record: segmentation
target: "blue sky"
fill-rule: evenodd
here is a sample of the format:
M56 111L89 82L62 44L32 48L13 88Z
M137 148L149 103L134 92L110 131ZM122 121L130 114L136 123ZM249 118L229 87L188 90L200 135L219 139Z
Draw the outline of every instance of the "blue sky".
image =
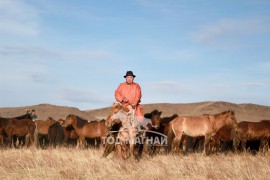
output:
M125 80L123 76L128 70L132 70L136 76L135 81L141 85L143 95L141 104L158 103L189 103L205 101L225 101L235 103L251 103L270 106L270 1L266 0L130 0L68 0L0 0L0 107L15 107L47 103L56 105L76 107L82 110L96 109L110 106L114 101L114 92L118 85Z

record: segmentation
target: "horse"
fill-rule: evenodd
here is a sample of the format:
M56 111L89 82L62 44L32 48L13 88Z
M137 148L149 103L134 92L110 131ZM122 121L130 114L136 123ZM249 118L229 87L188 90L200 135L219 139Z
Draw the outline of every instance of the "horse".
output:
M29 111L26 111L26 114L14 117L8 118L4 118L0 117L0 128L1 145L6 145L8 140L7 133L2 129L5 127L1 127L8 123L10 119L16 119L18 120L23 119L27 119L32 120L30 115ZM20 143L18 144L23 146L25 143L25 136L17 137L15 134L12 138L14 146L16 146L17 138L19 142ZM2 122L3 125L1 125Z
M182 116L178 117L171 121L169 125L168 140L168 147L167 151L170 152L174 144L176 148L176 151L179 151L179 145L181 141L183 135L187 135L193 137L204 136L205 141L204 142L204 147L203 154L206 155L208 154L210 138L223 126L226 125L232 125L236 130L237 126L237 122L236 120L234 111L230 110L225 111L214 115L190 116Z
M180 146L185 154L186 150L193 151L197 150L199 147L201 141L202 143L203 138L201 137L193 137L185 135L183 135L182 140L182 144L181 142ZM169 123L174 119L180 116L177 114L173 114L173 115L166 117L162 117L161 119L159 132L167 136L169 131Z
M177 115L179 114L173 114L172 116L166 117L161 118L160 123L160 130L163 134L168 135L169 129L169 123L174 119L180 116Z
M64 120L62 119L60 119L54 123L49 127L48 132L48 136L49 144L54 147L59 146L57 145L62 145L64 141L65 136L64 135L64 126L63 128L62 123Z
M152 156L152 155L156 154L157 145L158 146L161 144L155 144L152 142L149 144L145 142L150 142L146 139L158 140L160 140L155 142L161 142L160 128L161 126L161 117L162 111L159 111L156 109L152 111L152 112L144 114L144 117L143 122L144 126L143 126L139 124L140 128L139 133L141 129L141 136L139 136L140 140L140 143L136 143L135 148L137 150L135 150L137 157L137 159L140 159L143 151L147 153Z
M48 132L49 128L52 124L56 122L53 118L49 117L48 119L44 121L45 120L38 120L34 121L36 125L36 129L35 134L36 139L37 147L45 148L49 143L48 136Z
M239 145L239 144L241 140L241 146L244 151L246 150L246 143L249 139L249 141L253 141L260 140L260 145L259 149L262 153L263 152L267 151L268 143L270 136L270 120L264 120L257 122L253 122L243 121L239 123L238 124L237 135L239 140L237 145Z
M134 116L135 112L129 109L124 107L119 103L114 103L111 109L111 113L110 114L106 120L106 126L108 127L109 131L113 125L116 124L121 124L119 131L116 138L117 142L116 141L115 149L114 158L118 158L122 153L122 157L125 161L128 157L127 154L129 148L129 154L132 161L136 160L135 159L134 153L136 136L138 129L137 125L136 124Z
M211 148L210 149L215 152L215 151L222 150L232 150L236 151L237 149L236 143L237 141L237 136L235 130L231 127L233 126L227 125L225 125L219 129L214 136L211 137L211 141L210 144Z
M65 128L72 126L74 129L79 138L79 143L77 144L77 148L81 147L85 147L85 139L88 138L105 138L107 134L107 128L104 121L88 122L87 120L83 119L80 117L73 114L69 114L63 124Z
M16 141L18 137L23 137L24 137L29 134L30 136L30 143L33 143L34 141L34 135L35 127L36 127L34 123L31 119L26 119L8 118L1 118L0 116L0 130L2 135L6 135L8 140L10 147L12 146L12 138L14 147L16 147ZM27 139L26 145L29 146L29 139ZM14 139L14 137L17 137L17 138ZM25 143L21 144L24 145L24 144Z

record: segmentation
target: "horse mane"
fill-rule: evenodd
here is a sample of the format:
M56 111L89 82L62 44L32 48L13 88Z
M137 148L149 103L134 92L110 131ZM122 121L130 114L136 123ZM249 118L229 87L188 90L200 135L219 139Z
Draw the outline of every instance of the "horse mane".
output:
M9 119L0 117L0 124L5 125L7 125L9 123Z
M155 109L153 111L149 113L145 113L144 116L146 118L151 119L153 115L161 115L162 111L157 111L159 110Z
M51 117L48 117L47 121L48 120L56 121Z
M26 113L26 114L15 117L12 118L19 119L32 119L29 113Z
M215 116L220 116L228 114L235 115L235 112L232 110L228 110L215 114Z
M161 122L169 122L176 118L177 117L179 117L178 114L173 114L173 115L169 117L165 117L161 118Z
M76 116L77 120L77 126L78 128L82 128L84 125L88 123L88 121L78 116Z
M111 108L111 113L112 115L115 109L121 110L124 110L125 112L129 112L129 109L125 107L123 107L121 103L117 102L113 103L113 104Z
M151 114L154 115L161 115L162 111L159 111L156 109L152 111Z
M70 118L74 118L72 117L76 118L77 122L77 126L78 128L82 128L84 125L88 123L88 121L76 115L72 114L68 115L66 119Z
M152 115L151 113L145 113L144 116L146 118L151 119Z

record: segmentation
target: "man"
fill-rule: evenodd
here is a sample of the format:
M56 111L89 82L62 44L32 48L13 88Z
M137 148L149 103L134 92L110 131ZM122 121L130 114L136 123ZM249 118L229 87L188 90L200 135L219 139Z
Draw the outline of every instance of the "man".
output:
M32 119L33 121L34 119L34 121L38 119L36 113L35 109L32 109L30 116Z
M139 104L141 101L142 94L141 93L141 87L136 83L134 81L135 76L132 71L127 71L125 76L124 77L126 80L126 82L121 83L118 87L115 92L115 99L119 102L125 107L129 107L128 108L132 107L135 111L135 115L138 119L139 121L144 119L139 117L143 117L143 109L141 105Z

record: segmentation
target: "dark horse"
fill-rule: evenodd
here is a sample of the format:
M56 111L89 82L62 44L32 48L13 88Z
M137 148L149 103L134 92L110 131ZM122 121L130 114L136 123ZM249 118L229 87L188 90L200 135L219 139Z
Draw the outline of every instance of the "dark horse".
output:
M236 151L237 149L236 142L237 144L237 138L236 131L232 128L234 127L226 125L222 127L221 127L211 139L210 145L211 147L210 149L214 152L221 150L221 151L225 151L232 150Z
M263 152L267 151L268 143L270 136L270 120L264 120L257 122L253 122L243 121L239 123L238 122L237 135L239 140L238 143L239 144L241 140L241 146L243 150L246 150L246 142L249 141L254 141L258 140L260 141L260 145L259 149L262 153Z
M77 148L81 146L85 146L85 139L88 138L106 138L107 132L107 128L105 124L105 121L101 121L89 122L87 120L80 118L80 117L73 114L72 114L68 116L67 117L64 123L64 127L67 127L72 126L78 135L79 137L79 143L77 144Z
M0 131L1 141L2 143L4 139L7 139L7 143L11 146L13 140L14 147L16 147L16 142L18 138L19 141L19 145L23 145L22 146L26 143L28 147L29 145L29 137L30 135L30 140L32 144L34 141L34 133L35 127L30 115L28 111L25 115L9 118L4 118L0 117ZM25 137L28 135L28 138ZM25 143L25 140L26 138L27 143L26 141Z
M141 139L135 146L136 158L139 159L141 158L142 154L143 151L151 156L155 154L156 154L156 149L162 144L158 144L158 142L161 142L160 128L161 126L161 117L162 111L159 111L156 109L152 111L152 112L144 114L144 121L146 121L145 126L146 127L141 126L140 128L143 133L138 133L140 134L139 138ZM151 142L147 140L151 140L153 142ZM155 142L156 142L156 144L152 143Z

